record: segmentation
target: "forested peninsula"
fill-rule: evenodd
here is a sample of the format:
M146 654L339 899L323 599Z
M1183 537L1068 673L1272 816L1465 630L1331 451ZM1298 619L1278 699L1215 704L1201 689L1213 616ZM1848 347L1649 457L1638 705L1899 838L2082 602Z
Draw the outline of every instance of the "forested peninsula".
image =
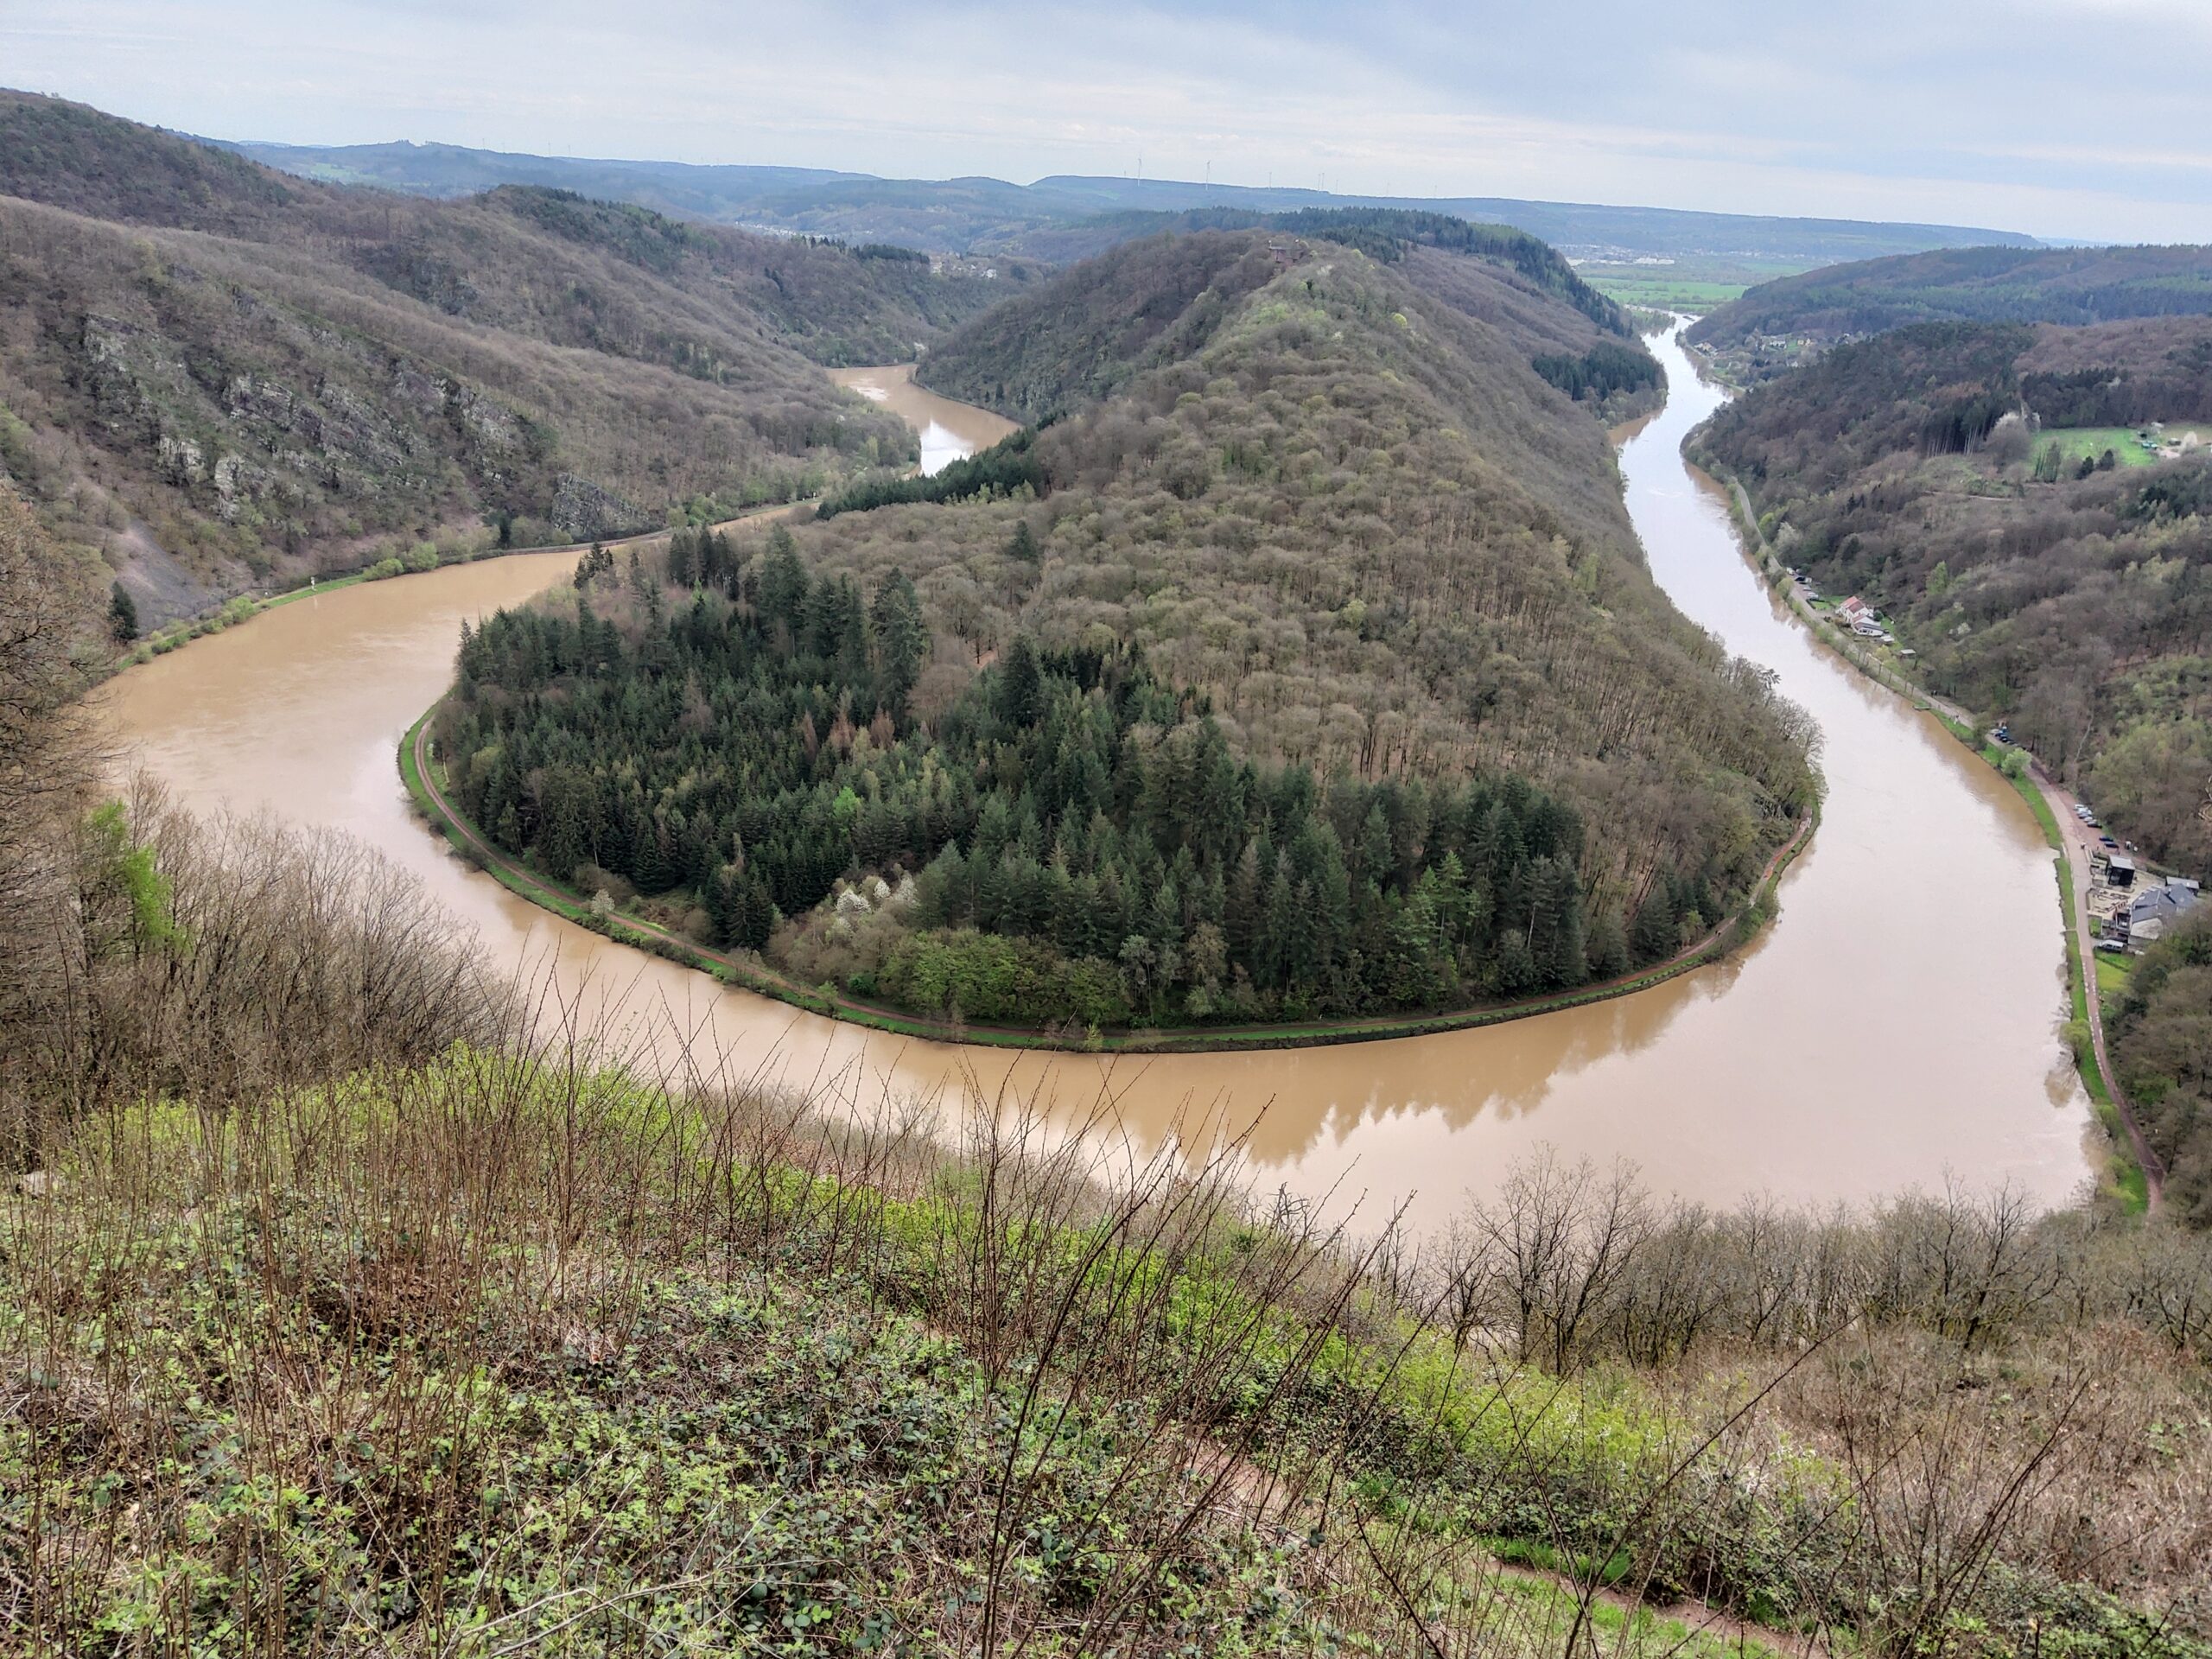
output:
M1642 565L1594 409L1546 379L1535 359L1567 350L1640 354L1605 301L1576 306L1505 259L1408 243L1388 260L1343 243L1268 231L1169 237L1114 251L985 315L925 363L930 383L1045 422L913 491L889 480L823 521L751 538L689 531L637 556L588 559L572 591L474 632L434 732L454 800L499 847L604 906L629 906L721 948L757 951L777 973L927 1014L1063 1030L1348 1019L1562 991L1669 957L1738 906L1816 801L1804 721L1669 607Z

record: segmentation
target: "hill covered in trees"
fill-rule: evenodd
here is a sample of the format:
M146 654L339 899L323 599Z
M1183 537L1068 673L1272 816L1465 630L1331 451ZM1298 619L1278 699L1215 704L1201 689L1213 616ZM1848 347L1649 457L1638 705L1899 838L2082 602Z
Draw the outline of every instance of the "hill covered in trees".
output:
M1065 274L950 340L930 370L988 375L1009 407L1067 410L914 502L893 491L764 542L684 536L629 574L604 568L550 616L495 619L464 649L460 694L441 718L439 747L477 823L558 878L659 895L718 940L765 949L772 963L930 1011L1105 1024L1362 1014L1560 988L1669 955L1726 913L1815 801L1802 720L1670 608L1642 565L1600 425L1529 365L1527 337L1424 293L1408 267L1338 244L1260 232L1154 239ZM1570 306L1513 289L1558 331L1595 327Z
M1429 1236L1257 1185L1205 1116L1141 1166L1001 1093L873 1117L750 1082L722 1056L620 1065L529 1017L545 988L506 981L407 877L341 836L182 814L143 787L104 802L69 644L101 626L54 582L58 552L12 490L0 490L0 1646L72 1656L151 1651L629 1655L698 1643L813 1651L1608 1654L1621 1659L1775 1659L1810 1644L1879 1659L2062 1652L2075 1659L2204 1659L2212 1653L2212 1429L2202 1409L2212 1347L2212 1250L2169 1222L2087 1207L2039 1217L2009 1193L1911 1194L1855 1212L1669 1203L1622 1171L1526 1162ZM593 561L594 606L673 594ZM686 535L677 575L710 586L733 547ZM878 647L896 685L912 638L892 602ZM602 629L673 665L626 611Z
M121 571L149 622L321 563L344 569L425 540L457 538L489 518L526 542L659 525L691 504L706 512L810 493L831 479L913 454L903 424L825 383L816 365L891 360L980 309L1024 274L938 268L907 251L761 237L529 186L446 202L302 182L237 156L54 99L0 93L0 463L67 543L102 552Z
M1922 321L2042 323L2080 327L2133 319L2212 315L2212 248L2182 246L2040 249L1993 246L1945 249L1823 268L1760 284L1695 323L1688 339L1751 378L1770 373L1837 342Z
M2115 833L2194 875L2212 866L2212 450L2151 459L2143 438L2212 422L2212 319L2151 318L2084 328L1967 324L1916 325L1836 347L1811 365L1756 387L1720 410L1692 440L1693 453L1737 476L1783 556L1837 599L1855 592L1879 610L1930 689L1994 721L2094 804ZM2145 978L2114 1019L2116 1065L2170 1173L2169 1199L2204 1216L2212 1172L2212 1122L2200 1110L2204 1085L2195 1035L2208 1017L2200 936L2187 962Z
M1268 217L1213 210L1179 216L1003 304L930 351L918 377L936 390L1031 423L1104 396L1146 368L1193 354L1243 297L1274 278L1299 245L1334 244L1392 267L1425 296L1481 323L1520 350L1543 378L1613 417L1630 412L1639 394L1656 393L1662 378L1619 308L1582 282L1556 252L1519 231L1423 214L1376 211L1310 212Z
M645 205L672 214L860 239L886 239L945 252L1021 253L1065 263L1099 253L1109 242L1158 231L1159 217L1225 209L1249 215L1371 207L1514 226L1578 257L1739 262L1753 267L1802 268L1944 246L2034 244L2019 233L1964 226L1703 213L1686 210L1489 198L1423 199L1348 196L1311 188L1060 175L1022 185L990 178L898 180L824 169L537 156L435 143L397 143L338 146L237 143L227 147L292 174L441 197L475 194L506 183L537 184Z
M2202 454L2141 466L2139 422L2212 420L2212 322L2192 317L2075 329L1927 324L1838 347L1813 365L1757 388L1722 409L1693 442L1741 480L1789 558L1837 596L1856 591L1885 613L1936 691L2011 724L2014 735L2154 854L2198 868L2212 861L2212 835L2198 811L2212 779L2212 713L2200 686L2212 571L2212 476Z

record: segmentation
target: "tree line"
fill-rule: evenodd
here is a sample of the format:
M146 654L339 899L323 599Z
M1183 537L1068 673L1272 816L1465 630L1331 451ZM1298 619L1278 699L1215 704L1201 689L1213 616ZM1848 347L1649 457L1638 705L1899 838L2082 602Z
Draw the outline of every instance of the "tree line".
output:
M1577 811L1519 775L1362 780L1236 756L1205 695L1168 686L1126 645L1053 648L1020 634L930 723L915 719L910 700L931 642L912 583L896 570L868 593L844 574L810 574L780 526L758 557L742 562L724 536L686 531L620 571L611 556L585 561L572 601L497 614L463 639L457 692L437 732L458 804L500 844L561 880L691 898L712 941L816 969L830 957L850 989L966 1018L1096 1023L1352 1016L1568 988L1670 955L1718 911L1695 875L1659 880L1633 912L1588 902L1580 878L1586 831Z

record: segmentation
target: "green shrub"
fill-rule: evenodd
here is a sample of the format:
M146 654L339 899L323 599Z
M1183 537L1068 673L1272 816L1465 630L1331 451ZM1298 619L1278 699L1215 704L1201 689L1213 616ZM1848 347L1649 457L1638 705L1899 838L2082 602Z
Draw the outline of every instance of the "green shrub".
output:
M893 948L877 978L877 988L887 999L918 1011L953 1013L966 1020L1040 1025L1074 1018L1089 1024L1125 1024L1131 1010L1119 970L1096 958L1069 959L1046 943L1033 938L995 936L963 929L934 931L906 937Z

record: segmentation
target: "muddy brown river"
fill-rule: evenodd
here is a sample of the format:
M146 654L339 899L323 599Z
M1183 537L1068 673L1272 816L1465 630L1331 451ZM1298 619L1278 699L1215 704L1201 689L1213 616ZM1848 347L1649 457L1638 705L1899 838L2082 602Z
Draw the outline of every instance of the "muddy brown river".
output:
M459 625L563 579L574 554L521 555L303 599L130 671L109 688L106 714L142 762L193 806L260 811L351 831L413 871L499 959L536 972L562 998L675 1059L862 1102L980 1086L1041 1091L1071 1111L1110 1094L1123 1122L1148 1144L1195 1112L1259 1120L1249 1143L1264 1184L1412 1198L1415 1221L1434 1224L1535 1147L1636 1161L1656 1188L1721 1203L1759 1191L1790 1200L1857 1200L1955 1176L1979 1186L2006 1179L2046 1202L2063 1202L2087 1179L2088 1105L2063 1049L2063 951L2051 855L2018 797L1938 727L1822 651L1756 576L1736 544L1717 493L1679 459L1681 437L1718 403L1672 341L1661 341L1672 397L1622 448L1629 505L1658 579L1683 610L1740 653L1771 667L1825 732L1826 813L1812 848L1783 878L1776 922L1738 957L1628 997L1472 1032L1302 1051L1150 1058L1030 1055L912 1042L804 1014L578 930L517 899L458 859L410 810L393 758L401 734L447 686ZM888 407L941 427L949 454L995 440L1005 425L914 389L898 369L841 374L879 387Z
M945 398L913 383L913 365L830 370L831 380L901 416L918 432L920 445L920 470L925 474L1000 441L1015 430L1015 424L994 413Z

